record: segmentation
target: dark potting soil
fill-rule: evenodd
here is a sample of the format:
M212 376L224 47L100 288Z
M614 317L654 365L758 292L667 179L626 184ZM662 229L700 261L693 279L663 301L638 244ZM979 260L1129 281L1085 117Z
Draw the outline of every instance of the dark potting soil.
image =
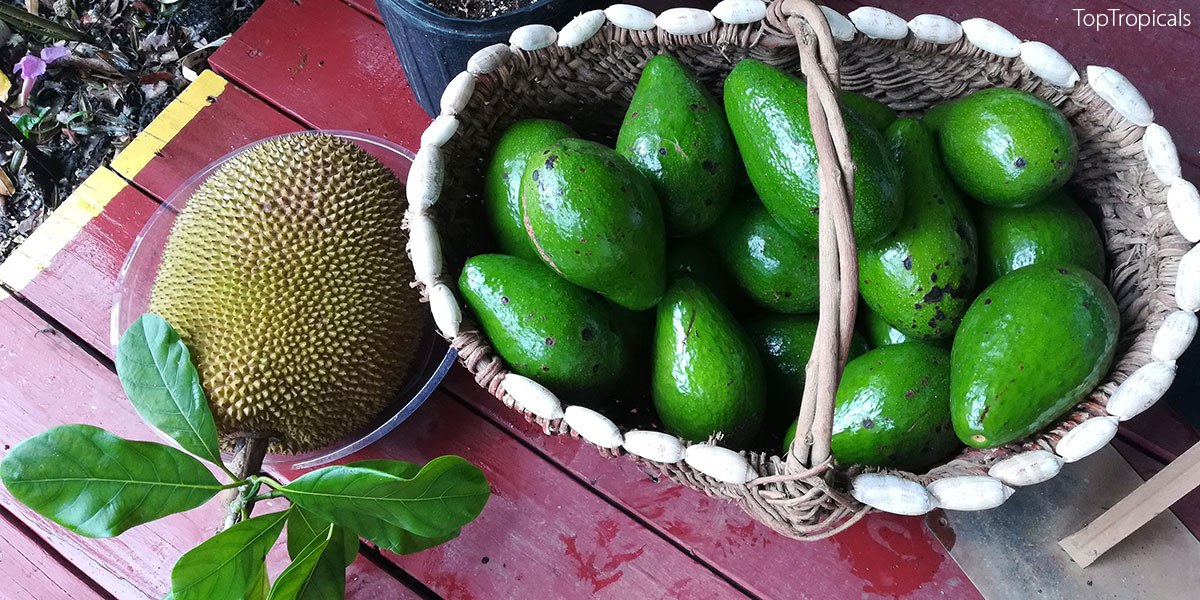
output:
M540 0L425 0L426 3L446 14L455 17L476 20L486 19L505 14L535 3Z

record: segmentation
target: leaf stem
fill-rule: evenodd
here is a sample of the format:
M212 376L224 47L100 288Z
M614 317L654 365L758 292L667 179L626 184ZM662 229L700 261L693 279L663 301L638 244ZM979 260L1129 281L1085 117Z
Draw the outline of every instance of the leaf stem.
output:
M278 497L283 495L282 490L285 486L279 483L270 477L262 476L254 476L249 478L257 483L264 484L271 488L275 491L271 493L280 492L271 497Z

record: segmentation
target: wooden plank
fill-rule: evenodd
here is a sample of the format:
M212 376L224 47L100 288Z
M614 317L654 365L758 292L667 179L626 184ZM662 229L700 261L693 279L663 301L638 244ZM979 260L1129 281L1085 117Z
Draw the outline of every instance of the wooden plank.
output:
M813 597L841 598L879 595L917 598L949 596L965 598L977 596L966 577L920 519L881 514L870 515L862 523L832 539L815 542L801 542L784 538L744 514L739 507L668 482L655 483L630 460L606 458L579 440L547 436L479 388L464 369L456 368L444 384L446 389L509 430L580 478L710 565L728 575L753 594L763 597L777 597L780 590L802 590Z
M1134 445L1125 442L1119 438L1112 441L1112 445L1138 474L1144 480L1148 480L1162 470L1165 464ZM1200 539L1200 490L1194 490L1172 506L1171 510L1185 527Z
M302 4L286 0L267 0L244 26L210 58L210 63L218 72L308 125L316 128L353 130L384 137L414 150L418 146L420 134L429 121L413 97L387 34L382 25L338 0L305 0Z
M89 423L133 439L158 440L157 435L142 423L126 400L114 373L10 297L0 301L0 391L0 444L5 452L20 441L53 426L70 423ZM30 511L0 487L0 504L27 525L53 549L118 598L162 598L169 586L169 573L176 559L215 531L222 521L223 509L215 500L195 510L133 529L114 539L90 539L77 536ZM415 597L408 588L361 556L350 569L350 575L370 583L375 597ZM275 555L269 567L275 574L286 565L286 556Z
M77 600L108 598L113 596L99 593L94 587L95 583L82 578L56 553L42 546L37 539L30 537L25 529L10 521L5 515L0 515L0 581L6 582L3 596L14 598L71 598Z

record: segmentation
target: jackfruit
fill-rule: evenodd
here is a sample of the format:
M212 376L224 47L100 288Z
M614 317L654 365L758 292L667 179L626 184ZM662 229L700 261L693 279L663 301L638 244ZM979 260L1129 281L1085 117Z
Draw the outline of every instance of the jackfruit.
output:
M404 206L401 186L390 170L350 141L320 133L286 136L254 146L223 164L197 188L177 217L164 250L148 307L174 326L192 354L227 450L236 438L270 436L272 452L295 453L325 447L369 422L395 397L421 345L427 311L421 310L418 294L409 285L414 273L405 255L406 234L402 229Z

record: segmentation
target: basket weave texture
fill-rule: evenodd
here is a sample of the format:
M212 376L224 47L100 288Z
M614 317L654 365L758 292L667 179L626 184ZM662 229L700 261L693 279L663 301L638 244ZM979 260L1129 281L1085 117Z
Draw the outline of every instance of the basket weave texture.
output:
M1080 141L1079 163L1068 189L1099 224L1109 255L1108 283L1121 312L1122 332L1113 368L1100 385L1057 423L1017 443L990 450L968 449L942 466L920 474L874 469L924 486L950 477L985 476L997 461L1034 450L1053 452L1064 435L1087 420L1105 416L1108 397L1130 374L1152 361L1150 351L1157 328L1176 307L1175 288L1180 259L1192 246L1176 229L1166 203L1168 186L1150 168L1140 142L1147 128L1135 125L1103 99L1086 80L1067 88L1052 85L1029 70L1019 58L1006 58L981 49L964 38L948 45L923 42L911 35L899 40L874 39L860 33L835 45L841 87L881 100L902 113L919 113L932 106L984 88L1005 87L1026 90L1054 104L1068 117ZM551 46L531 51L517 50L492 72L477 74L471 99L457 112L458 132L439 149L445 172L440 197L427 211L442 238L440 280L417 283L428 296L431 284L444 283L452 289L466 257L490 251L479 199L486 159L495 138L514 120L552 117L569 123L586 138L612 142L646 61L659 54L670 53L692 68L719 99L724 78L739 60L751 58L799 75L801 62L797 39L827 27L810 19L802 32L785 16L784 1L770 3L764 20L740 25L719 23L711 31L697 35L673 35L659 28L636 32L607 22L589 39L576 47ZM738 503L753 517L790 538L817 539L837 533L871 510L851 496L852 481L864 470L755 452L741 452L755 475L746 483L724 483L696 469L687 461L661 462L629 454L634 459L682 484ZM522 408L503 388L504 365L468 316L450 339L479 385L552 435L576 435L564 419L540 417ZM599 448L614 457L627 453L620 448ZM794 4L786 12L798 14Z

